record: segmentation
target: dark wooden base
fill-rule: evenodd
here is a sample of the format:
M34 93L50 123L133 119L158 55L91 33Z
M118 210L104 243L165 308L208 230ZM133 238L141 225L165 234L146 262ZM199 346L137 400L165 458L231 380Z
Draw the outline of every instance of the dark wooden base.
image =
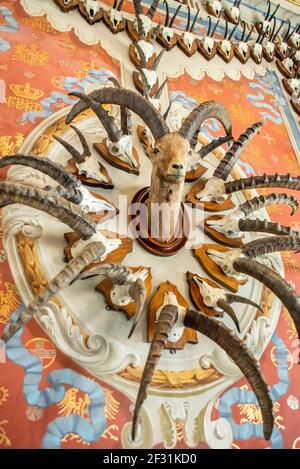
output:
M247 53L245 57L240 53L238 46L238 44L233 44L234 54L237 59L243 64L244 64L249 60L250 56L249 47Z
M214 220L218 220L222 218L222 216L220 215L215 215L205 219L204 224L204 233L208 236L214 241L218 243L227 247L234 248L238 248L242 246L243 244L243 237L235 238L228 238L223 234L219 232L207 224L207 221Z
M292 100L291 98L290 103L294 110L297 114L298 115L300 116L300 104L297 104L299 103L293 101L293 98Z
M232 201L230 195L223 204L221 204L214 202L202 202L196 198L196 194L202 190L206 183L207 179L203 179L192 187L190 192L186 195L186 201L192 203L193 207L198 207L202 206L205 211L212 212L217 212L229 210L235 207Z
M250 54L252 59L255 63L259 65L260 63L261 65L262 59L263 58L259 59L253 52L253 50L251 47L250 50Z
M101 8L96 15L92 18L90 16L85 8L83 3L79 3L79 11L83 18L91 25L93 25L101 21L103 13L103 11Z
M133 71L133 81L136 88L141 94L143 94L144 86L142 82L139 77L139 73L137 71ZM157 93L158 89L158 79L153 87L151 88L149 93L150 97L152 97Z
M224 53L219 43L217 45L217 52L218 54L225 63L229 63L233 58L234 56L234 52L232 46L231 48L229 57Z
M177 253L185 244L188 238L189 228L189 223L188 216L185 209L184 204L182 204L182 210L184 215L181 221L182 225L182 237L174 238L170 241L166 242L161 242L151 236L146 225L149 220L141 220L139 213L129 216L129 220L131 224L132 230L136 229L135 233L133 233L140 245L151 254L164 257L168 257ZM132 204L145 204L146 206L149 198L149 188L146 187L139 190L132 200Z
M65 5L63 0L54 0L55 4L65 13L66 13L77 8L80 2L80 0L73 0L67 5Z
M216 44L214 42L214 45L211 54L209 55L205 49L201 40L197 39L198 49L202 56L208 61L212 60L215 56L217 52Z
M106 140L101 141L103 142L98 143L94 143L93 146L103 159L105 159L108 163L117 168L132 174L139 175L139 158L137 151L133 147L133 155L137 162L138 163L138 167L136 168L133 167L128 164L115 156L110 154L106 144Z
M216 311L212 308L205 305L203 298L200 292L199 288L194 279L194 277L204 281L209 285L214 288L221 288L216 283L209 279L202 277L197 274L192 273L188 271L186 274L189 287L189 292L192 302L196 309L211 317L217 317L218 315Z
M102 232L106 237L115 239L116 238L120 238L121 242L120 246L114 251L108 254L106 258L102 261L98 261L83 269L83 271L89 270L95 266L104 263L121 263L127 255L131 252L133 247L132 240L127 237L123 237L115 233L105 230L98 230ZM66 262L69 262L73 257L71 250L72 246L81 238L77 233L73 232L68 232L63 235L68 245L64 249L64 254Z
M194 55L197 50L198 46L196 36L193 42L191 50L188 49L185 44L181 36L178 36L177 43L178 47L182 50L187 57L190 57Z
M230 251L226 247L215 244L204 244L199 248L193 250L195 256L198 260L200 264L203 269L210 277L221 285L227 288L231 291L235 293L238 291L239 287L247 282L247 280L239 281L235 278L226 276L223 272L220 266L215 263L207 253L207 250L212 249L223 252Z
M93 192L91 192L92 195L98 199L102 200L112 205L112 207L116 210L110 210L112 211L105 210L97 213L93 212L88 213L94 222L98 223L102 223L107 220L116 216L119 214L119 210L113 203L109 201L105 198L97 193Z
M76 161L72 158L68 161L68 165L64 168L67 172L68 171L74 175L85 185L93 187L100 187L104 189L110 189L114 188L114 185L106 169L102 164L103 163L98 162L99 167L99 171L107 178L108 182L101 182L97 180L92 178L88 178L83 175L79 175L77 166L76 165Z
M134 65L137 68L141 67L141 64L139 59L137 55L135 46L132 44L130 44L129 49L129 56L131 61ZM156 54L154 52L152 56L147 62L147 67L148 69L152 69L152 67L156 58Z
M127 20L127 32L130 39L134 42L138 42L138 40L142 39L151 41L152 31L152 30L145 36L147 37L140 37L137 31L135 30L134 25L132 21Z
M122 19L122 20L115 29L110 19L109 14L107 11L104 11L103 14L103 21L113 34L116 34L125 30L126 26L126 19Z
M228 21L233 24L238 24L239 22L240 16L237 21L235 19L231 14L229 10L227 9L225 9L224 12L224 14Z
M164 301L164 294L168 292L172 292L176 297L179 305L187 309L189 308L189 305L185 299L178 290L177 287L168 281L160 284L149 305L148 312L147 321L148 331L148 341L151 342L153 338L155 330L156 316L157 310L163 305ZM165 349L175 350L179 350L183 349L186 343L191 343L195 344L198 343L197 334L193 329L188 328L184 328L184 332L180 339L176 342L171 342L167 341Z
M221 14L221 11L219 15L218 16L212 8L209 2L206 2L206 8L208 13L213 16L219 18Z
M277 45L275 45L275 56L280 60L282 60L288 56L289 52L288 48L287 50L284 54L282 53Z
M275 52L271 55L268 53L265 47L263 47L263 56L268 63L270 63L274 60L275 54Z
M95 290L103 294L108 305L108 306L114 310L123 312L129 321L137 312L137 304L133 301L123 306L122 305L118 305L112 302L111 297L111 291L114 285L112 279L106 278L98 284L95 288ZM138 271L142 269L147 269L148 275L145 280L144 284L146 291L146 302L149 298L151 293L151 281L152 277L150 268L146 268L142 266L137 267L130 267L130 269L133 273Z
M290 86L288 82L288 79L284 78L282 79L282 83L287 93L292 96L294 93L294 91Z
M276 63L277 67L283 76L288 79L294 77L295 73L294 69L290 72L285 68L280 60L276 60Z
M165 40L161 34L158 34L156 39L159 44L165 49L168 51L172 50L176 45L177 43L177 34L174 33L174 34L170 43L169 43Z

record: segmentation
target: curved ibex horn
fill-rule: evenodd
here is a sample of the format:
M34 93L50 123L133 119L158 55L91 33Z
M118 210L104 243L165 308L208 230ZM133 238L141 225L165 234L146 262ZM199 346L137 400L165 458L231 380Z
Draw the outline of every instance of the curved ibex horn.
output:
M254 240L247 243L242 246L242 253L247 257L252 259L263 255L275 252L292 251L299 251L300 247L300 237L291 235L289 236L276 236L266 237Z
M114 0L113 3L113 4L112 8L115 9L116 9L117 5L117 1L119 0Z
M165 0L163 2L165 6L166 11L165 22L164 26L167 27L168 27L169 23L169 9L168 2Z
M2 340L6 342L22 327L45 307L52 297L64 288L65 288L73 282L83 269L94 262L101 260L101 256L105 253L105 246L100 242L93 242L86 247L79 255L71 260L49 283L34 299L20 315L17 321L10 323L2 336Z
M191 26L190 31L192 33L194 29L196 21L197 21L199 13L200 10L198 8L197 11L195 15Z
M212 22L211 18L212 17L208 16L208 24L207 35L209 38L211 29Z
M268 5L268 9L265 17L264 18L265 20L269 20L268 19L270 12L271 4L270 0L267 0Z
M277 235L300 235L300 233L297 233L296 231L289 227L281 225L278 223L269 222L266 220L262 220L254 219L256 220L244 219L240 219L238 224L240 231L245 232L259 232Z
M83 196L79 189L82 183L71 174L65 171L62 165L53 162L46 157L40 158L31 155L16 154L4 156L0 159L0 168L2 168L11 165L20 165L33 168L45 174L67 189L65 198L66 198L74 203L79 204L82 200Z
M191 14L190 7L188 4L187 6L188 15L187 20L186 30L188 33L190 25Z
M143 50L142 49L138 43L139 42L135 42L134 45L138 52L140 60L141 67L143 68L147 68L147 60Z
M299 297L291 285L276 272L273 269L269 268L263 264L252 259L246 258L239 258L233 262L233 266L236 271L251 276L260 282L272 291L279 299L286 308L291 316L295 325L299 338L300 336L300 299Z
M65 140L59 137L54 135L53 138L63 146L70 154L75 160L78 163L82 163L84 162L86 157L90 157L91 156L91 152L84 136L78 128L73 125L69 126L75 131L81 142L83 150L81 154L75 147Z
M130 110L124 106L120 106L120 111L121 129L124 135L131 135L133 134L133 130L131 114ZM121 88L121 86L117 79L114 77L110 77L109 80L113 83L116 88Z
M236 337L232 333L223 323L205 315L203 313L189 310L185 316L184 321L184 326L196 330L218 344L223 349L239 368L250 384L255 394L261 409L263 425L264 436L266 440L270 439L273 430L274 420L272 409L272 402L267 385L264 380L258 368L257 363L253 356L249 353L244 344Z
M169 129L163 118L151 103L139 94L131 90L124 89L124 88L119 89L108 87L91 92L88 96L92 97L98 104L108 104L108 103L126 106L132 111L136 113L146 123L156 140L169 132ZM66 118L66 123L71 122L76 116L89 107L89 105L85 102L80 102L75 104ZM73 92L72 95L82 97L81 93L77 93Z
M211 141L209 144L202 146L198 153L201 159L203 158L209 153L213 151L220 146L226 143L228 143L232 141L233 139L231 135L227 136L220 137Z
M243 20L241 20L241 24L243 28L242 34L240 40L242 42L243 42L245 34L246 28L246 22Z
M246 216L262 208L272 205L286 204L291 207L291 215L293 215L298 208L299 204L296 198L287 194L272 193L267 195L261 195L248 200L239 206L239 209L242 210L245 215Z
M224 35L224 39L227 39L228 29L228 21L226 17L225 19L225 26Z
M270 187L284 188L296 190L300 190L300 176L291 176L289 173L285 175L280 175L277 173L273 175L267 175L265 174L257 176L250 176L250 177L232 181L225 183L225 193L228 194L239 191L248 189L263 188L272 188Z
M245 40L246 43L249 41L255 26L256 25L252 25L252 27L251 27L249 32Z
M277 4L277 5L270 17L268 19L269 23L275 16L275 15L277 12L280 5L281 4Z
M144 368L140 383L140 385L136 400L134 411L132 427L132 439L134 442L138 424L138 420L141 408L147 396L147 388L153 376L156 365L167 342L168 336L178 317L178 310L177 306L168 304L163 307L157 320L154 334L147 359Z
M217 22L216 22L214 27L212 31L210 36L213 38L215 32L219 24L219 21L221 20L217 20Z
M274 35L272 36L271 40L273 42L274 42L282 28L284 24L284 21L281 21L281 23L276 32L272 34ZM276 21L274 17L275 23Z
M238 23L236 23L236 24L231 31L229 35L228 40L230 41L234 34L238 26Z
M226 300L221 298L217 302L217 306L229 316L234 323L239 333L241 332L240 329L239 323L236 315L233 309L230 305Z
M288 28L282 40L283 42L287 42L287 37L288 37L290 32L291 24L290 20L289 19L286 21L288 24ZM283 23L284 25L284 20Z
M164 88L167 83L168 79L165 79L158 89L156 93L155 94L154 98L156 99L160 99L162 92Z
M0 205L1 207L17 203L27 206L29 206L48 213L67 225L84 239L90 238L96 231L96 225L84 211L78 206L54 193L50 194L47 190L39 189L29 186L4 182L0 182Z
M149 9L147 13L147 16L152 20L155 13L157 9L159 2L159 0L153 0L153 1L150 8Z
M121 11L124 1L125 0L120 0L119 4L117 8L118 11Z
M257 133L259 131L263 124L262 122L255 122L252 126L247 128L232 145L226 153L224 157L219 164L214 172L213 176L222 179L226 181L233 167L236 163L242 152L252 139Z
M113 142L118 142L122 136L122 132L118 128L113 117L109 115L107 111L102 107L102 105L97 102L93 99L91 95L86 95L82 93L72 93L72 95L79 97L86 105L89 108L93 110L93 111L99 119L106 131L110 140ZM68 118L72 112L72 109L66 118ZM71 117L68 121L69 122L73 120Z
M245 304L251 306L258 309L263 313L262 309L261 308L258 304L253 301L239 295L233 294L226 294L226 299L228 303L235 303Z
M184 121L181 126L179 132L184 138L190 141L193 137L195 133L201 126L204 121L209 118L216 118L221 123L225 130L227 135L232 136L232 127L230 117L226 108L221 104L214 101L208 101L199 105L192 111L190 113Z
M140 17L143 13L141 2L140 0L133 0L135 15L137 21L138 31L139 36L143 36L143 38L146 34L144 28L143 23Z
M164 53L165 53L165 49L162 49L156 58L152 66L152 70L156 71L161 60Z
M172 27L176 18L176 17L180 10L182 6L182 4L179 4L179 5L176 10L171 20L169 25L167 26Z

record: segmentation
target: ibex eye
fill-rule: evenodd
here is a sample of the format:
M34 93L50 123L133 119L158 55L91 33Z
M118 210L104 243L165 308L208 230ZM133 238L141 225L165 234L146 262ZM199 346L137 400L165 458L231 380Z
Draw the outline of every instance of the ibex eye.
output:
M154 151L153 149L154 153L155 154L157 154L155 155L159 154L160 151L158 147L154 147Z

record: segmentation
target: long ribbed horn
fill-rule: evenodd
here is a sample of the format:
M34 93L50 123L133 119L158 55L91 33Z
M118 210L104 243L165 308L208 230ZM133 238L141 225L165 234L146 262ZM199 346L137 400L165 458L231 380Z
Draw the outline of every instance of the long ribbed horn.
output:
M189 31L190 23L191 14L190 7L191 6L187 5L187 10L188 14L187 19L186 31L188 32Z
M168 27L169 23L169 9L168 2L165 0L163 2L165 6L166 11L165 22L164 26L167 27Z
M147 388L152 379L156 365L166 344L169 334L177 319L178 313L178 308L173 305L165 305L162 309L157 320L155 331L152 341L147 359L144 368L140 383L140 385L136 400L133 417L132 430L132 439L134 442L135 438L140 410L147 396Z
M119 4L117 8L118 11L122 11L121 10L124 3L124 0L120 0Z
M69 191L71 196L65 198L77 204L81 202L83 197L81 192L78 189L81 185L80 181L76 179L73 175L65 171L62 165L53 162L49 159L45 157L41 158L29 155L15 154L11 155L3 156L0 160L0 168L2 168L11 165L20 165L32 168L41 172L45 174L67 189L74 189Z
M256 257L275 252L290 251L299 251L300 247L300 236L276 236L266 237L254 240L247 243L242 246L242 253L247 257L252 259Z
M166 120L170 111L172 103L171 101L170 101L168 106L166 110L163 115L163 119Z
M141 81L143 85L142 93L145 98L149 99L150 97L150 87L148 83L147 78L146 76L143 68L139 67L140 77L141 77Z
M165 49L162 49L156 58L153 64L152 69L152 70L156 71L161 60L164 53L165 53Z
M172 27L176 18L176 17L182 6L182 4L180 4L177 8L170 22L169 27Z
M257 133L260 129L263 124L262 122L258 122L247 128L232 145L225 155L223 159L222 159L214 172L213 176L222 179L226 181L233 167L236 163L242 152L252 139Z
M261 22L257 23L261 26L259 32L258 36L257 37L255 42L258 43L260 43L261 38L263 34L263 23Z
M115 9L116 9L117 5L117 0L114 0L113 3L113 4L112 8Z
M270 12L271 4L270 0L267 0L268 5L268 9L265 17L264 18L265 20L269 20L268 19Z
M147 60L143 50L142 49L138 43L139 42L135 42L134 45L138 52L140 60L140 64L142 68L147 68Z
M109 115L107 111L102 107L102 105L95 101L90 95L86 95L82 93L76 93L76 96L80 98L89 108L93 110L93 111L99 119L106 131L109 138L112 142L118 142L122 136L122 132L118 128L113 117Z
M199 105L192 111L190 113L184 121L180 128L179 133L185 138L190 141L196 132L201 126L204 121L209 118L216 118L223 126L225 130L227 135L232 136L232 127L229 114L226 108L221 104L214 101L208 101Z
M84 156L72 145L70 143L63 139L58 136L54 135L53 138L65 148L70 155L74 158L77 163L83 163L85 160Z
M276 272L272 269L267 267L259 262L248 258L239 258L233 262L233 266L236 271L251 276L263 284L275 294L286 308L291 316L295 325L299 338L300 336L300 299L299 297L291 285Z
M198 8L197 11L195 15L191 26L190 31L192 33L194 29L196 21L197 21L199 13L200 10Z
M219 299L217 302L217 306L221 309L231 318L235 325L239 333L241 332L240 329L239 323L236 315L233 309L227 301L223 299Z
M234 139L230 136L224 136L213 140L208 144L204 146L203 145L198 153L200 157L200 158L204 158L207 154L211 152L223 144L231 142Z
M159 2L159 0L153 0L153 1L150 8L149 9L147 13L147 16L152 20L155 13L157 9Z
M294 235L299 236L300 234L291 228L286 226L284 226L278 223L269 222L266 220L262 220L254 219L256 220L246 219L240 219L238 224L240 231L245 232L259 232L271 234L276 235Z
M83 134L76 126L72 125L69 126L75 131L75 132L79 138L80 141L82 146L83 152L84 153L82 153L84 157L88 157L91 156L91 152L88 145L86 140Z
M228 303L237 303L249 305L260 310L263 314L263 312L261 308L258 304L253 301L241 296L233 294L226 294L226 299Z
M300 176L290 176L290 174L282 175L277 174L271 175L267 175L265 174L257 176L251 176L247 178L240 179L225 183L225 190L227 194L239 191L248 189L263 188L272 188L270 187L284 188L296 190L300 190Z
M291 215L293 215L298 208L299 204L296 198L287 194L272 193L267 195L261 195L248 200L239 206L239 209L242 210L245 215L246 216L262 208L264 208L270 205L274 205L285 204L291 206Z
M74 204L55 194L50 194L45 190L19 184L15 184L6 182L0 182L0 206L2 207L16 203L32 207L45 212L53 216L66 224L84 239L90 238L96 231L96 225L89 217L79 206Z
M133 130L131 114L130 110L126 107L124 106L120 106L120 111L121 129L124 135L131 135L133 134ZM121 86L118 80L114 77L110 77L109 80L113 83L116 88L120 89L122 87Z
M45 307L52 297L64 288L71 284L81 271L86 267L96 261L100 261L105 249L104 245L100 242L93 242L86 247L80 254L69 262L49 283L34 299L20 315L17 321L9 323L7 330L4 333L2 337L3 341L6 342L22 327Z
M168 79L165 79L161 85L160 86L154 97L156 99L160 99L162 92L164 88L168 81Z
M127 107L138 115L146 123L156 140L169 132L169 129L163 118L153 105L139 94L131 90L123 89L125 88L117 89L110 87L99 89L89 94L98 104L113 104L122 105ZM85 102L81 103L80 102L75 104L66 118L66 123L70 123L76 116L89 107ZM81 97L81 94L73 92L72 95Z
M269 40L270 42L273 41L273 36L275 32L277 21L276 23L276 19L274 16L273 20L274 22L272 32L271 31Z
M272 402L267 385L264 380L258 368L256 361L253 357L247 350L242 342L231 333L231 332L223 323L205 315L203 313L189 310L184 319L184 325L201 333L217 343L229 356L239 368L250 384L255 394L261 409L263 421L263 426L264 436L266 440L270 439L273 430L274 420L272 409Z
M141 2L141 0L133 0L134 5L135 15L137 21L138 31L138 35L141 37L147 36L146 35L144 28L143 23L140 17L143 13Z

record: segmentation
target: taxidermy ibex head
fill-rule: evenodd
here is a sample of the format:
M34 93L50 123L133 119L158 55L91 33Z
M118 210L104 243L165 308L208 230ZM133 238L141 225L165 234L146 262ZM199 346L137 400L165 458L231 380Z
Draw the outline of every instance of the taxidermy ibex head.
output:
M105 113L102 104L111 103L126 107L140 116L148 126L155 140L154 153L149 202L150 212L152 203L161 204L168 204L170 208L178 206L178 211L174 210L174 225L170 226L168 240L174 236L175 228L178 218L189 155L191 140L197 135L202 124L207 118L215 118L220 121L227 135L231 136L232 128L229 114L223 105L214 101L208 101L197 106L183 122L178 132L171 132L162 116L148 100L133 91L122 88L115 89L110 87L95 91L88 95L73 92L72 95L79 97L81 101L74 105L66 119L67 123L71 122L76 116L89 107L93 103L93 110L97 108ZM106 119L105 128L111 135L116 131L112 121ZM158 237L159 240L166 241L165 237Z

